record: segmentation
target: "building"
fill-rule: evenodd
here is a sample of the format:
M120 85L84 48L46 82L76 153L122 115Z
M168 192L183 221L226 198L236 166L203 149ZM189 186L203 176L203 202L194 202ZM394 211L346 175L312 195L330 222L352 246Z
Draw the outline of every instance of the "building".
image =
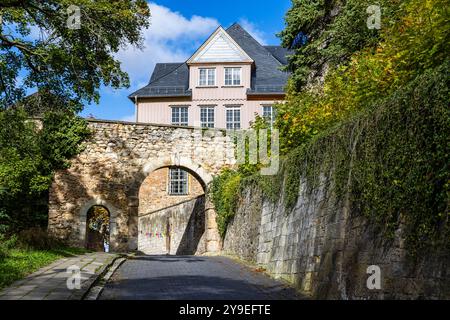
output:
M219 26L206 41L186 62L174 63L160 63L156 65L148 85L129 95L136 107L136 122L197 126L213 128L236 129L246 129L255 117L255 113L265 116L272 122L274 114L272 106L275 102L284 100L284 90L288 77L288 73L280 70L287 62L286 56L290 52L279 46L263 46L238 24L234 24L226 30Z
M281 70L287 62L288 51L280 46L263 46L238 24L234 24L226 30L219 26L199 49L186 62L172 63L157 63L148 85L129 95L136 108L136 121L142 123L170 124L174 125L230 129L247 129L255 118L255 114L260 114L270 121L274 119L273 104L284 100L285 95L284 90L289 74ZM204 191L200 184L193 175L177 167L159 169L151 174L144 182L140 190L139 216L154 215L169 208L203 195Z

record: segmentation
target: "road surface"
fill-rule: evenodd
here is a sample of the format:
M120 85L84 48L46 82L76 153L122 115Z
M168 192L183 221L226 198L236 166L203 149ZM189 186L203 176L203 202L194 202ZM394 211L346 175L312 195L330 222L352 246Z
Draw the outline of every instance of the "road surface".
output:
M294 290L283 283L273 279L264 274L225 257L183 256L175 256L163 255L161 256L138 256L123 263L110 279L99 298L104 300L125 299L159 299L176 300L181 299L196 300L200 299L215 300L237 300L246 299L250 300L283 299L299 299Z

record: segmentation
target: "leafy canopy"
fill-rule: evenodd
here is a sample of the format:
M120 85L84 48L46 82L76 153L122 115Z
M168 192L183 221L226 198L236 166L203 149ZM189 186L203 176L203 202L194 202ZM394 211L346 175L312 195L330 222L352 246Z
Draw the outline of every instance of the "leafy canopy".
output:
M323 173L332 179L335 193L340 200L348 196L352 206L352 212L359 213L376 222L387 235L393 235L400 223L404 223L408 247L412 253L443 244L448 251L450 230L449 193L450 118L448 104L449 99L450 37L448 0L379 0L381 11L381 29L368 29L366 23L368 6L375 3L363 0L319 0L315 1L293 0L293 6L286 15L286 28L281 34L284 46L297 48L289 60L290 78L286 102L277 106L277 119L275 125L280 131L280 142L284 160L277 176L245 176L250 170L229 172L216 179L215 190L226 192L228 186L233 184L232 202L239 198L240 190L249 183L256 183L269 199L276 201L282 199L289 210L297 203L301 177L308 179L308 188L316 188ZM220 219L232 216L235 204L213 197L219 208L218 213Z
M282 150L286 152L308 141L316 135L327 130L356 112L369 107L374 107L387 97L427 70L436 68L447 60L450 49L450 26L448 22L448 5L446 0L424 1L414 0L400 1L381 1L381 29L372 34L366 25L367 12L364 6L355 4L366 2L349 0L340 4L339 13L331 22L322 25L320 36L313 36L306 45L299 48L291 59L290 66L293 70L287 97L287 103L279 106L277 124L280 130ZM297 28L308 33L308 9L292 21L293 12L301 12L297 6L303 1L294 1L294 6L286 17L287 27L282 35L284 44L288 44ZM314 79L314 74L320 67L314 65L312 61L326 61L329 70L320 86L305 85L308 77L303 77L303 71ZM351 29L349 25L353 18L355 29ZM312 59L311 63L305 62L304 58ZM316 52L312 48L325 48ZM315 12L325 12L315 7ZM350 42L341 41L352 38Z
M10 231L17 230L32 226L41 225L46 222L47 191L51 184L54 171L67 168L69 164L68 160L83 149L82 141L89 136L89 131L84 120L67 112L49 112L45 114L41 124L33 120L29 120L26 112L21 108L19 109L10 109L0 112L0 179L0 231Z
M99 89L101 85L117 88L129 85L128 75L121 70L119 61L113 55L122 47L129 44L139 47L142 42L140 30L148 26L149 11L147 2L143 0L130 1L116 0L53 0L47 1L25 0L3 0L0 4L0 106L7 108L22 99L27 89L36 89L43 95L62 96L64 101L69 99L79 103L95 101L99 100ZM67 22L75 22L72 18L74 11L68 11L70 6L79 6L81 15L79 29L68 28Z

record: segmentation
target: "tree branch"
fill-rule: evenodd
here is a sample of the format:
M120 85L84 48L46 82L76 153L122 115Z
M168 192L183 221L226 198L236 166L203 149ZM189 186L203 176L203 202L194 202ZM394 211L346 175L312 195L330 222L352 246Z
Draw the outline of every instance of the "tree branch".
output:
M15 40L11 40L2 34L0 34L1 46L14 47L15 47L21 51L23 53L25 52L31 55L36 55L36 53L26 44L22 42Z

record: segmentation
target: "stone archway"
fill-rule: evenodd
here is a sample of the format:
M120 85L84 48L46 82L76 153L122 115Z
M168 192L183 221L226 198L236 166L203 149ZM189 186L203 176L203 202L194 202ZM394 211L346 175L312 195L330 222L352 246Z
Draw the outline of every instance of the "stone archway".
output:
M110 214L108 209L104 206L94 205L88 211L86 219L86 248L90 250L101 252L109 252L109 247L110 239L109 235L110 221Z
M117 246L117 232L116 217L120 214L119 210L112 205L106 201L100 198L95 198L88 201L81 207L79 214L79 241L86 246L87 242L87 223L88 213L91 208L96 206L100 206L105 208L109 213L109 245L110 251L114 251Z
M209 184L213 180L212 175L199 164L187 157L176 154L174 155L168 156L151 160L146 163L143 167L142 171L145 176L154 171L163 167L171 167L169 166L179 167L183 168L189 171L195 176L196 176L204 183L205 191Z
M219 130L204 131L200 128L124 123L114 121L92 120L88 124L93 133L91 137L85 144L85 149L71 161L71 166L67 169L56 172L49 194L49 216L48 229L49 233L71 245L83 247L85 243L87 210L93 205L103 205L111 212L111 251L119 251L136 250L138 246L138 224L139 188L149 173L159 168L173 166L185 168L203 184L206 191L214 175L218 174L222 169L231 167L236 164L234 141ZM207 198L205 204L206 210L205 237L207 244L205 250L210 252L219 250L219 241L214 210Z
M165 253L170 254L199 254L207 252L217 252L220 248L220 238L217 227L215 210L206 195L209 184L212 180L212 175L199 164L189 158L175 155L149 160L142 168L142 172L133 189L138 192L133 197L132 206L129 210L133 225L129 229L134 233L130 237L135 248L144 253L157 254ZM139 217L139 190L146 179L154 172L163 168L180 168L186 171L199 181L203 188L204 195L169 207L165 210L159 210L143 217ZM146 240L144 247L143 242L144 237L154 237L153 241ZM199 228L199 221L201 221L201 227Z

